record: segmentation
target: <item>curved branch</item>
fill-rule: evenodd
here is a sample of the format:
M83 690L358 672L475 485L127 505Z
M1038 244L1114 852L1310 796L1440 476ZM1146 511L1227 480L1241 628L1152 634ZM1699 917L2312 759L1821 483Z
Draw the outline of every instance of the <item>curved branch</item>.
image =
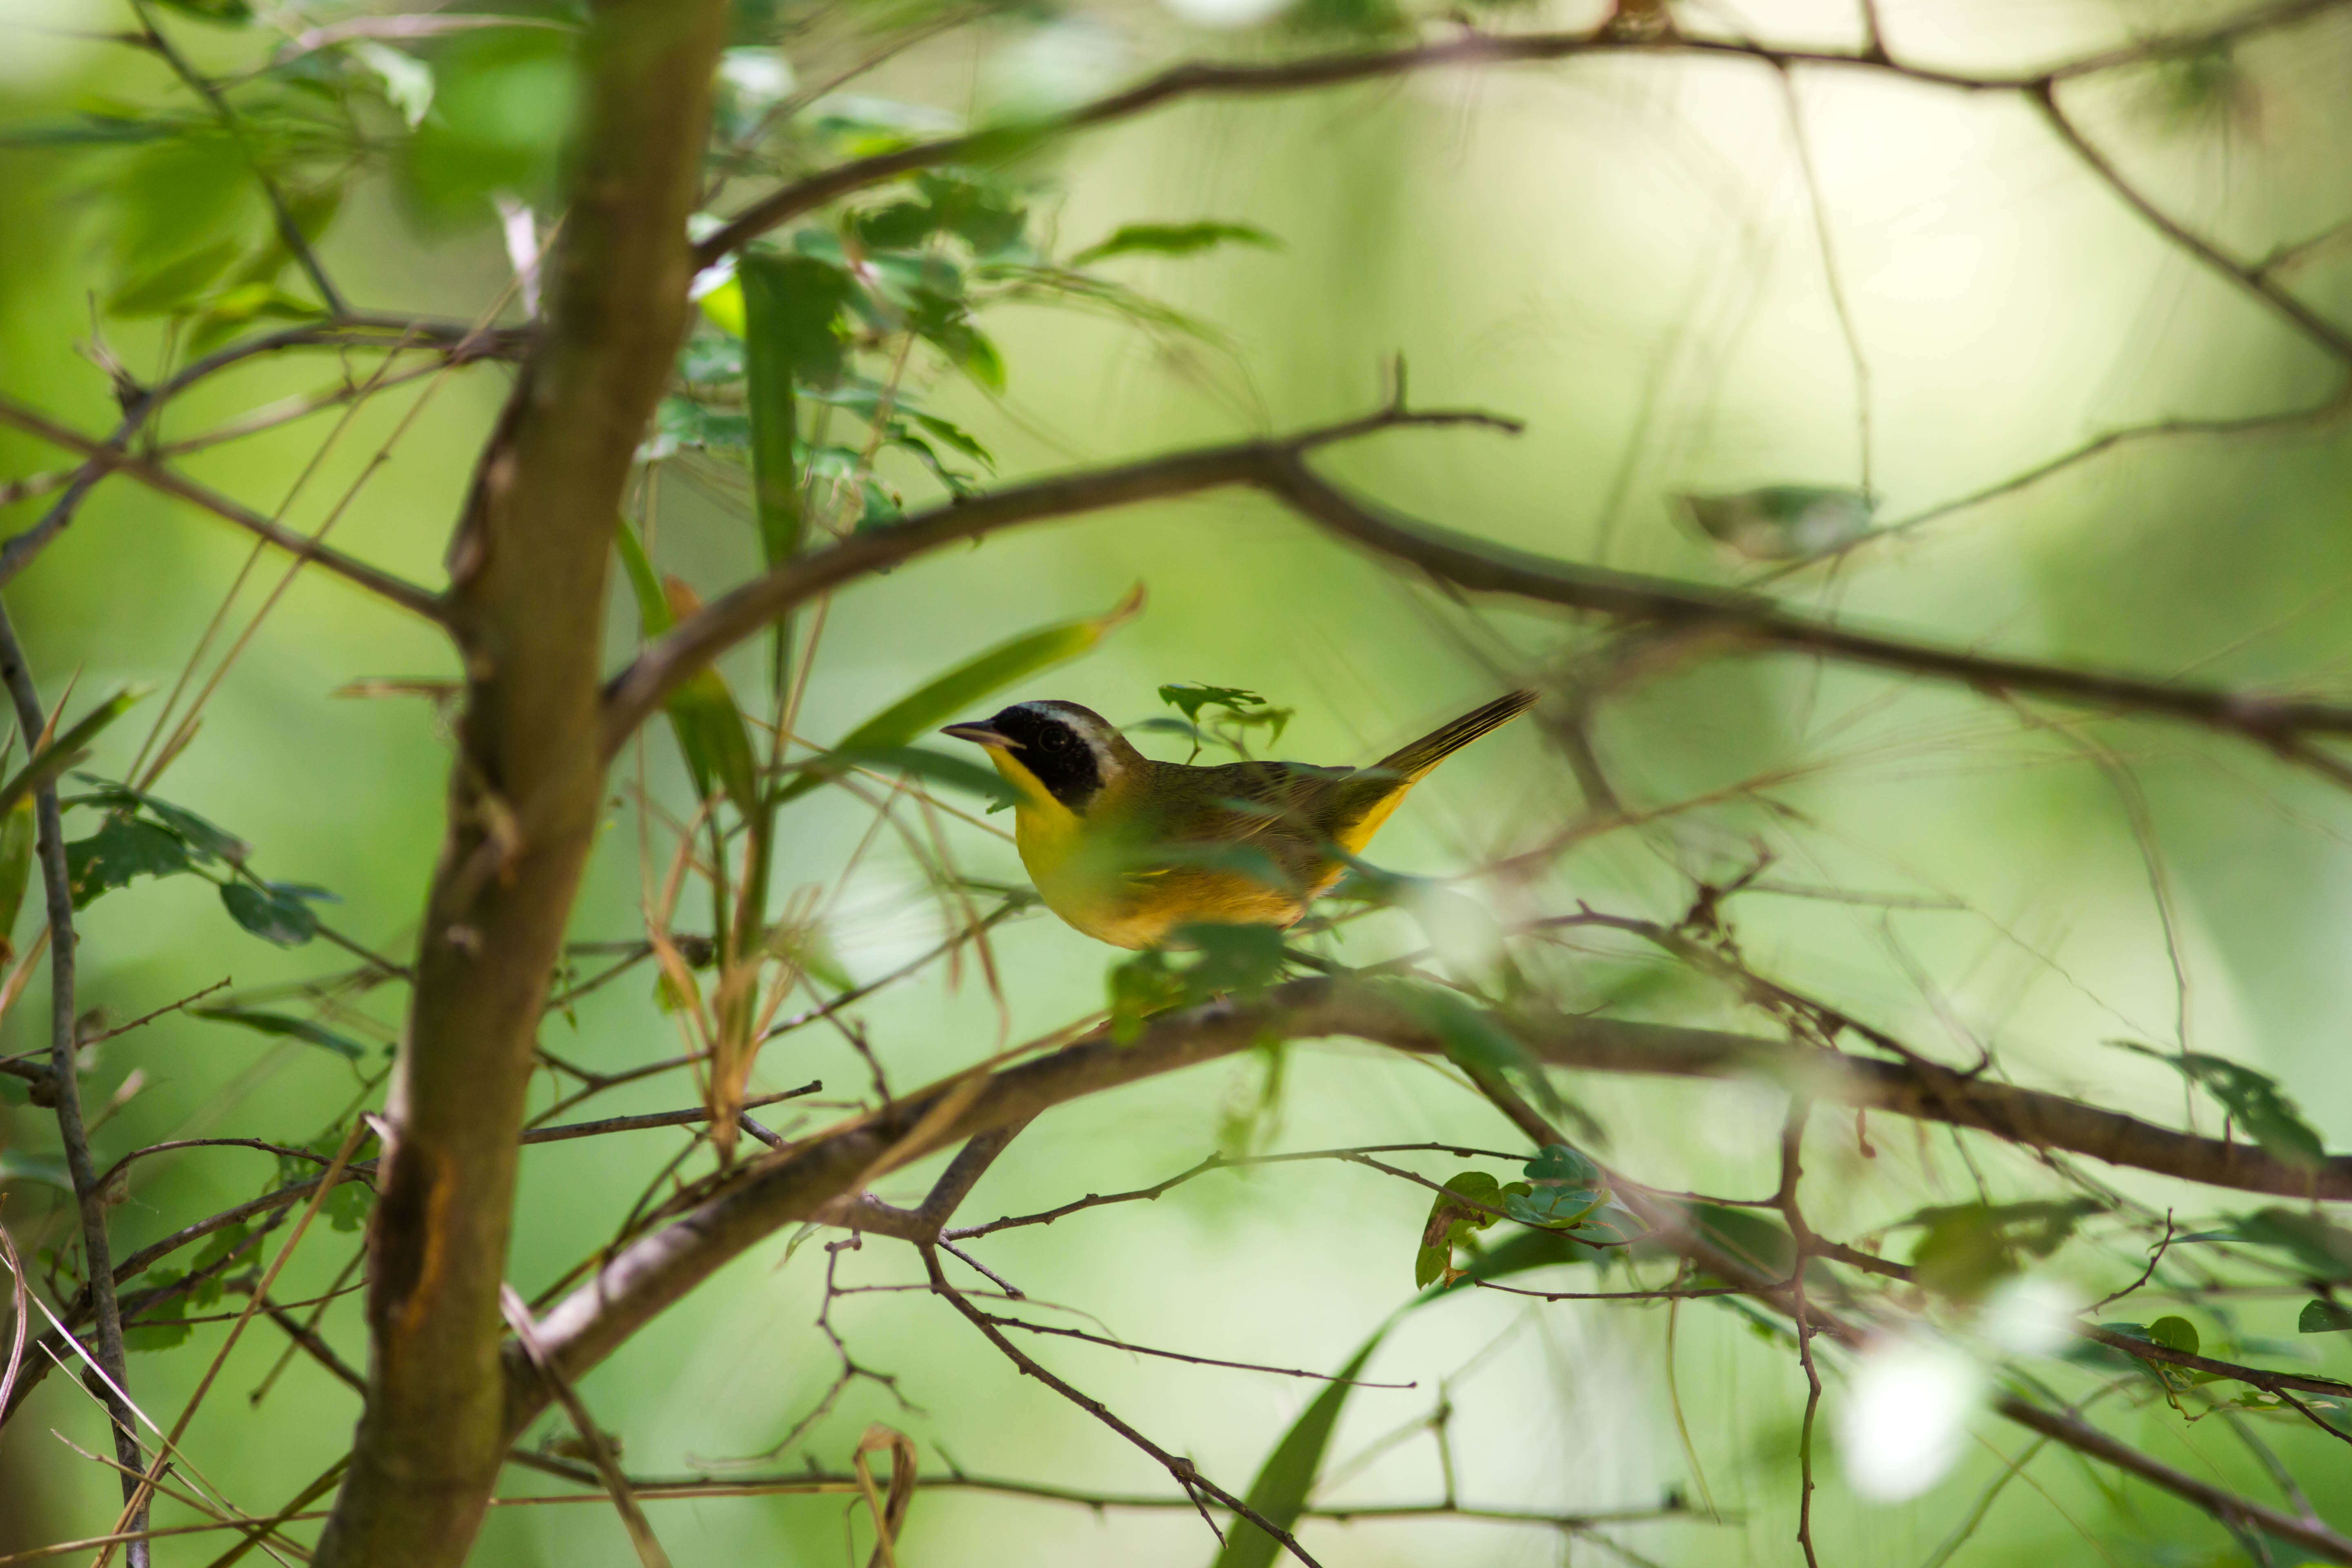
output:
M2026 91L2172 55L2222 46L2261 32L2289 26L2344 5L2347 0L2288 0L2205 28L2098 51L2025 74L1978 75L1901 62L1873 43L1860 52L1783 47L1745 39L1633 36L1604 22L1594 31L1493 36L1475 33L1444 42L1383 51L1346 51L1262 64L1184 64L1116 93L1043 121L938 139L821 170L756 202L696 247L697 266L710 266L764 232L847 195L940 165L979 162L1019 151L1047 138L1123 121L1181 99L1272 96L1454 67L1545 63L1584 55L1629 54L1744 58L1771 66L1861 68L1967 93Z
M853 535L830 548L804 556L712 602L651 646L606 686L604 705L604 754L608 761L670 692L726 650L808 599L854 579L884 571L946 545L1029 523L1234 486L1263 485L1282 458L1385 429L1475 425L1517 432L1517 423L1476 411L1413 413L1392 407L1367 416L1277 439L1255 440L1161 456L1118 467L1034 480L937 508L888 528Z
M2275 279L2273 271L2257 261L2241 261L2164 211L2123 175L2111 160L2089 140L2059 103L2055 81L2042 80L2024 89L2057 138L2140 218L2171 243L2238 285L2337 359L2352 363L2352 332L2327 319Z
M720 654L813 595L955 542L1030 523L1240 485L1263 490L1339 538L1412 566L1456 589L1511 595L1641 625L1721 637L1732 645L1823 657L1969 686L1986 692L2031 696L2076 706L2158 715L2246 739L2349 784L2352 768L2310 744L2310 737L2352 735L2352 706L2262 695L2012 658L1864 632L1790 610L1765 596L1567 562L1507 547L1380 510L1317 474L1304 459L1312 447L1388 426L1496 422L1485 415L1391 412L1324 430L1176 454L1024 484L936 509L886 530L856 535L734 590L680 624L607 684L604 703L603 752L608 760L667 695Z

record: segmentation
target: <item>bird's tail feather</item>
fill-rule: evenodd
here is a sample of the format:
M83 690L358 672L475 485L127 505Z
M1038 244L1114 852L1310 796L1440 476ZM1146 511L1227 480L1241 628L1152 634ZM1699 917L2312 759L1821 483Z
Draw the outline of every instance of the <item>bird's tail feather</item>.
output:
M1428 772L1450 754L1520 715L1538 700L1536 691L1522 689L1500 698L1402 747L1376 764L1377 768L1411 783Z

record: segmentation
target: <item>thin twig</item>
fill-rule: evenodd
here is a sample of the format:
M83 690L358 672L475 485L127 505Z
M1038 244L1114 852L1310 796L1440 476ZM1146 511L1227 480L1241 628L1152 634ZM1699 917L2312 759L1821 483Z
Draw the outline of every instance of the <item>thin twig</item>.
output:
M1071 1328L1038 1324L1017 1319L988 1315L986 1321L997 1325L1040 1334L1070 1338L1118 1350L1195 1364L1261 1373L1317 1381L1386 1390L1409 1390L1418 1386L1417 1383L1385 1383L1338 1377L1321 1373L1212 1358L1144 1346Z
M0 419L84 457L100 471L121 472L163 493L210 512L302 561L312 563L387 601L438 625L446 616L438 595L316 542L159 464L150 462L121 447L83 436L13 400L0 396Z
M542 1375L546 1377L601 1475L644 1568L669 1568L669 1560L636 1500L607 1438L568 1379L553 1365L535 1334L530 1308L509 1285L501 1290L500 1305L509 1325Z
M1181 1489L1193 1497L1205 1521L1208 1517L1202 1498L1213 1500L1265 1533L1308 1568L1320 1568L1316 1560L1300 1546L1291 1532L1277 1525L1202 1474L1191 1460L1169 1453L1108 1410L1024 1354L998 1331L992 1321L946 1281L933 1247L920 1248L933 1290L968 1320L1025 1375L1032 1376L1090 1415L1160 1464Z
M2342 0L2284 0L2190 33L2159 34L2126 46L2089 53L2027 73L1999 75L1937 69L1892 58L1881 48L1862 51L1784 47L1745 39L1701 37L1674 32L1648 38L1602 26L1581 33L1505 33L1472 29L1445 41L1388 50L1350 49L1267 62L1184 63L1107 97L1077 106L1042 124L939 138L820 170L756 202L696 247L695 265L708 267L768 230L856 192L941 165L982 163L1028 148L1037 138L1111 124L1185 98L1272 96L1449 68L1547 62L1590 55L1743 58L1782 70L1796 67L1862 69L1967 93L2017 92L2175 55L2190 56L2263 32L2286 27L2337 8Z
M88 1283L97 1325L97 1357L109 1383L104 1401L111 1418L117 1458L131 1469L143 1468L144 1459L132 1423L125 1351L106 1221L106 1205L84 1130L76 1053L78 942L62 818L54 780L45 780L35 790L37 836L50 936L51 1005L48 1065L57 1121L77 1204ZM47 728L37 687L5 605L0 605L0 681L6 685L29 755ZM125 1530L139 1531L147 1522L138 1482L125 1480ZM130 1549L131 1568L146 1568L147 1549L140 1542Z

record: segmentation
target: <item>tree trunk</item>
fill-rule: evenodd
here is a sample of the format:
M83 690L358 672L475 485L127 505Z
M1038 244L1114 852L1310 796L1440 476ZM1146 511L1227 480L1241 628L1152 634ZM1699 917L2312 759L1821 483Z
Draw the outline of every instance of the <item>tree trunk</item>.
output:
M522 1116L539 1018L603 803L598 696L610 542L628 470L682 332L690 264L685 223L695 203L712 78L727 11L723 0L609 0L596 8L583 47L583 110L572 200L551 263L545 328L481 463L450 553L449 617L466 659L467 700L450 790L448 831L428 899L411 1014L387 1110L393 1135L371 1237L369 1393L352 1463L317 1558L327 1568L428 1568L462 1562L478 1528L503 1455L500 1306Z

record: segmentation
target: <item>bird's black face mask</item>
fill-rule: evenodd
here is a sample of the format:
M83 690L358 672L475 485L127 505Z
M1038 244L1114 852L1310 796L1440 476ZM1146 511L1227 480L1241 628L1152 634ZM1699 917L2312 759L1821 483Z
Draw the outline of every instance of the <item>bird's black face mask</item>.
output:
M1096 749L1070 719L1035 706L1021 705L1004 709L988 721L991 727L1020 746L1013 754L1055 800L1075 812L1082 812L1105 784Z

